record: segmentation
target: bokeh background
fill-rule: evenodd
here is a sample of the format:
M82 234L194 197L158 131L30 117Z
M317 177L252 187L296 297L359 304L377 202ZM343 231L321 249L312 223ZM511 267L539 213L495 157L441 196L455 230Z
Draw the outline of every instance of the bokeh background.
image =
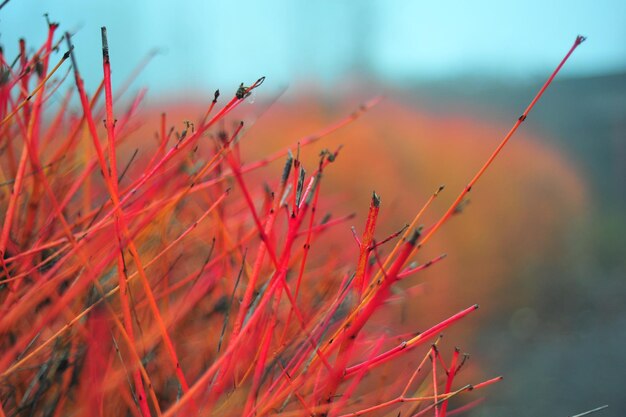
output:
M73 34L81 69L90 91L101 79L100 25L108 26L115 85L121 85L145 56L156 53L131 88L150 88L142 116L146 124L164 108L174 120L193 117L218 87L225 93L264 74L268 79L241 115L255 125L248 135L250 158L292 142L353 110L361 100L383 93L387 99L355 124L328 138L326 146L347 145L325 188L338 213L358 212L353 224L361 226L372 188L383 196L383 230L393 231L409 220L429 194L442 182L449 186L427 220L433 222L510 127L579 33L589 38L573 56L505 152L474 191L466 211L443 229L421 260L445 251L449 259L419 278L425 293L402 308L401 318L411 329L448 315L476 301L482 305L478 315L445 337L445 342L471 352L476 371L487 376L503 374L506 380L486 393L487 401L467 414L473 416L569 416L607 403L610 407L597 415L618 417L626 414L626 361L623 348L626 344L626 81L626 2L619 0L579 1L462 1L438 2L385 0L257 1L108 1L104 2L12 0L0 8L0 41L8 57L15 55L20 36L38 46L46 35L44 12Z

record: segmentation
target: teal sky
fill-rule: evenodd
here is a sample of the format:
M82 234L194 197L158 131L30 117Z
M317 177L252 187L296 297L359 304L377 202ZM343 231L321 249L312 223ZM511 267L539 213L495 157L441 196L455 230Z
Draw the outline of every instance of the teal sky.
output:
M115 79L119 81L154 47L162 50L142 76L141 82L160 94L225 88L266 74L270 86L317 84L331 86L351 75L363 74L397 84L418 80L471 75L516 79L543 75L555 65L579 33L588 36L588 40L563 71L566 76L593 75L626 70L626 0L590 0L462 1L337 0L189 1L157 1L11 0L0 12L0 41L10 57L14 56L18 37L25 37L33 47L43 41L47 29L42 14L48 12L52 20L60 22L63 30L76 31L75 42L81 68L88 83L93 84L101 77L100 26L108 26Z

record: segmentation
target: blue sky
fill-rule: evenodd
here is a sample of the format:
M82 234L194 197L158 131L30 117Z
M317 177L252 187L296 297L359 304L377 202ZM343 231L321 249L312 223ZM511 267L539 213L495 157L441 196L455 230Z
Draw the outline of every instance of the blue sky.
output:
M189 1L154 1L12 0L0 12L0 41L10 56L15 53L17 38L24 37L35 45L43 41L47 28L41 14L48 11L52 20L60 22L63 30L76 30L75 41L81 68L88 83L94 84L101 75L100 26L108 26L115 79L123 78L142 57L155 47L161 51L141 77L141 82L160 92L207 90L230 86L265 75L271 85L291 85L311 81L327 86L344 79L348 74L363 73L394 83L469 75L516 79L543 75L555 65L579 33L588 36L588 41L568 64L563 75L576 76L593 75L626 70L626 0L590 0L460 1L339 0Z

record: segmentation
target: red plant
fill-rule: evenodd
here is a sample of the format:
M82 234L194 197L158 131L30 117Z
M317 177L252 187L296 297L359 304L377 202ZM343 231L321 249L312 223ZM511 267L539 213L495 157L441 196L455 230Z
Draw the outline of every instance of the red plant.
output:
M343 265L345 255L324 252L324 235L345 224L351 217L320 217L318 213L323 175L342 150L323 150L308 176L299 152L361 116L379 101L375 98L336 123L299 141L295 153L288 149L247 164L239 151L245 131L243 122L226 129L228 117L265 79L240 87L226 104L217 111L219 90L198 123L186 122L180 132L168 127L167 115L163 114L154 146L135 136L130 121L144 96L140 92L126 112L119 112L113 92L106 29L102 28L103 80L90 100L83 86L68 33L65 38L68 49L51 69L51 59L64 41L55 37L58 25L50 23L47 41L30 57L22 41L18 58L10 64L0 52L0 137L2 230L0 239L2 274L0 281L0 416L27 415L230 415L254 416L272 414L354 416L377 411L446 417L451 399L498 381L500 377L472 385L456 383L465 360L457 348L447 360L438 348L441 332L477 309L472 305L417 334L390 336L376 323L393 320L387 307L394 284L442 259L438 257L422 265L409 264L415 255L456 211L468 193L522 123L569 56L585 38L579 38L505 138L438 221L422 231L418 222L442 189L435 191L405 230L378 239L376 231L381 200L375 192L361 239L355 233L359 256L354 264ZM63 86L66 77L52 78L70 59L75 82L60 105L51 105L49 98ZM257 178L249 174L278 159L286 159L279 179ZM415 348L428 343L421 361L413 366ZM68 108L76 93L82 110L74 115ZM382 382L388 372L396 372L393 379Z

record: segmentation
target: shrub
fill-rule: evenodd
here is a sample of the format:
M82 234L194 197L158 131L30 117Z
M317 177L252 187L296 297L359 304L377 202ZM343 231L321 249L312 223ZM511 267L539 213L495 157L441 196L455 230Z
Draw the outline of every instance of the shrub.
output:
M382 197L373 192L366 223L355 237L359 258L346 265L346 255L325 250L325 240L352 218L318 214L324 198L323 180L342 148L320 151L315 165L305 167L300 155L329 134L356 120L379 101L373 98L336 123L298 141L293 147L249 163L240 158L246 126L231 119L233 112L265 79L237 87L232 98L220 106L218 90L200 120L172 126L164 112L153 145L135 136L132 118L144 96L141 92L122 113L112 91L106 28L102 28L103 81L90 99L84 89L69 36L57 38L58 25L51 23L45 44L30 56L23 41L18 58L10 63L1 55L0 93L2 194L0 318L0 416L25 415L240 415L247 416L273 414L353 416L374 412L446 416L450 401L498 381L499 377L471 385L457 383L466 358L458 348L445 356L439 348L441 332L477 309L475 304L447 317L434 318L432 327L414 334L389 334L386 327L393 328L394 285L443 259L443 255L422 264L411 262L416 254L459 209L468 193L521 124L574 49L584 40L580 37L502 142L438 221L423 229L418 223L442 188L436 189L408 226L388 236L378 236L377 226ZM257 178L258 168L282 159L283 167L277 178ZM50 99L73 74L74 84L56 106ZM69 109L77 96L81 111L73 114ZM457 410L473 406L460 402ZM57 61L57 51L68 46Z

